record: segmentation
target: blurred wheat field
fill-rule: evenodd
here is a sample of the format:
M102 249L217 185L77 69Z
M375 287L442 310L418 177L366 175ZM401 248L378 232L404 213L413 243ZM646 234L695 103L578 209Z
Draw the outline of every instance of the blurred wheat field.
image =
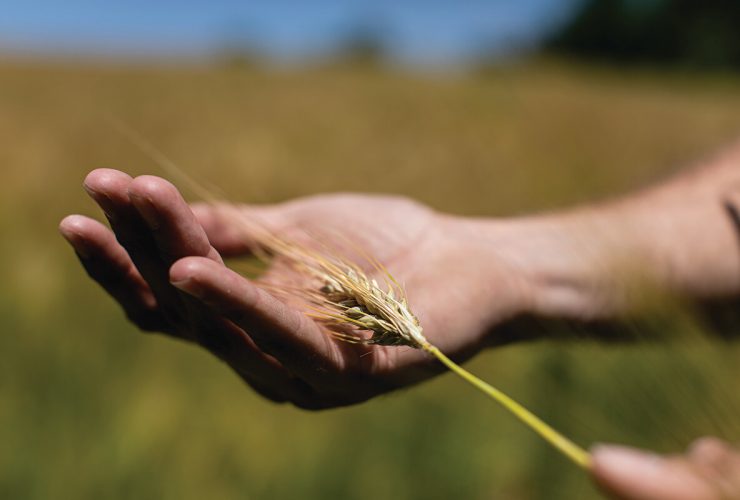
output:
M561 207L627 191L667 175L736 136L740 130L740 77L616 72L544 61L468 75L415 75L361 67L341 66L287 71L200 66L99 66L77 63L6 60L0 63L0 226L2 230L0 312L0 498L515 498L589 498L596 495L585 476L492 404L450 376L352 408L313 413L270 404L249 393L228 369L198 349L158 336L140 334L126 322L114 304L87 281L55 229L64 214L75 212L98 216L80 186L87 170L105 165L135 174L163 172L105 120L111 115L130 125L196 178L218 187L229 200L273 202L321 191L391 192L412 196L440 210L472 215L503 216ZM656 317L656 328L689 334L686 344L607 346L591 343L533 343L486 352L469 365L473 371L503 388L581 444L612 440L665 451L678 450L700 434L713 433L740 440L739 347L700 339L697 325L677 314Z

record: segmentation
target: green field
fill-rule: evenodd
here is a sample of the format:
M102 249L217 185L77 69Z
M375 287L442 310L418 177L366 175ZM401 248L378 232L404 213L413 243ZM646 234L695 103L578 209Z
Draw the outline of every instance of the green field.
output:
M163 171L110 124L109 115L129 124L202 182L216 186L230 199L262 203L327 191L393 192L411 196L441 210L470 215L504 216L561 207L627 191L667 175L736 136L740 128L740 77L623 72L544 61L466 75L418 75L347 66L281 71L239 67L114 66L6 60L0 63L0 230L0 274L0 498L272 499L457 498L570 499L596 496L586 477L488 400L450 376L352 408L313 413L268 403L251 394L229 370L203 351L163 337L141 334L127 324L114 303L88 282L55 228L65 213L97 214L80 186L86 172L95 167L115 167L136 175ZM614 441L674 452L705 432L740 440L740 348L696 339L697 326L668 312L655 315L655 328L687 338L683 343L606 346L592 342L536 343L489 351L470 363L471 369L516 397L581 444Z

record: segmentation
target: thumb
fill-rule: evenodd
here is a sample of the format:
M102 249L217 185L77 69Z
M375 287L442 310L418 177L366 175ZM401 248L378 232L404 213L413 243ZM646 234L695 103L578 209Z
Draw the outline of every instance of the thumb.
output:
M729 497L723 485L713 479L688 459L683 457L665 457L635 449L612 445L598 445L592 451L592 477L601 490L615 498L634 500L708 500L723 498L738 498L738 492Z
M260 248L261 237L267 232L274 234L280 234L287 225L286 218L280 205L238 205L226 203L201 203L192 203L191 208L197 219L205 231L212 246L224 257L240 256L253 253Z

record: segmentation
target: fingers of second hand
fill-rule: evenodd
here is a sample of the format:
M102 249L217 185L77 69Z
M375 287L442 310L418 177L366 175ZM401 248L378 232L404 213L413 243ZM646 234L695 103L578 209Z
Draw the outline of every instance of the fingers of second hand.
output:
M286 367L308 381L320 379L322 374L336 370L340 362L335 347L316 325L298 311L290 308L236 273L207 259L190 257L176 262L170 270L170 280L177 287L203 301L217 312L224 315L249 333L259 348L279 359Z
M687 460L701 476L711 482L722 494L722 498L740 498L740 452L726 442L714 437L703 437L695 441L690 445L686 455Z
M620 498L689 499L695 500L716 498L714 487L696 472L688 460L682 457L663 457L655 454L621 446L607 445L599 445L594 448L592 454L594 460L593 469L594 479L604 489Z

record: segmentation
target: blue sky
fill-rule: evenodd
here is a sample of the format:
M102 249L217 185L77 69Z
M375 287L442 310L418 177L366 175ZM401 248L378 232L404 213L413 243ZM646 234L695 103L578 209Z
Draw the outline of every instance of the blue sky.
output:
M178 56L207 56L225 47L245 43L272 57L289 60L315 56L329 52L357 26L375 26L381 29L394 56L403 61L424 64L449 63L463 60L484 46L503 52L532 43L568 16L577 0L319 0L266 0L254 1L152 0L106 1L84 0L3 0L0 4L0 52L29 52L73 55Z

